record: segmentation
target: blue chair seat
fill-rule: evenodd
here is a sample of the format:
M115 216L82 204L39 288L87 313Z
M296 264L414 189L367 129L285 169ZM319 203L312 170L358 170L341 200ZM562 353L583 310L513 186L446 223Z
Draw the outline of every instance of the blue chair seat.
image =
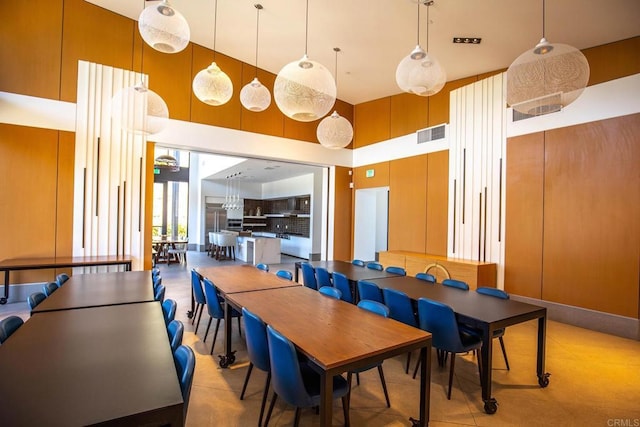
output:
M222 306L221 299L218 294L218 292L213 283L207 278L203 279L206 303L210 317L203 340L203 342L206 342L207 335L213 319L217 320L210 354L213 354L221 319L224 319L224 310ZM231 318L238 318L238 330L241 336L241 328L240 321L241 313L234 309L232 311Z

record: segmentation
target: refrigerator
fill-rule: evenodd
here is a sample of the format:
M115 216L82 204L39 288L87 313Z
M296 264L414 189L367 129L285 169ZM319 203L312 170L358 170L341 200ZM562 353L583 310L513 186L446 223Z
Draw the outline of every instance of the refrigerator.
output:
M206 203L205 208L205 242L207 249L210 245L209 238L209 232L218 232L227 228L227 211L223 208L221 203Z

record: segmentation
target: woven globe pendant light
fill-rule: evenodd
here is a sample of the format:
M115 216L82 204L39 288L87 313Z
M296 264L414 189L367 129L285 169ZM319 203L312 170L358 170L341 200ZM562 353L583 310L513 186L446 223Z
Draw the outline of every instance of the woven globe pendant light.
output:
M418 4L418 42L415 48L405 57L400 62L396 70L396 82L403 91L421 96L430 96L435 94L441 90L446 82L446 72L437 59L422 48L419 43L419 26L420 28L419 10L421 4L427 5L427 50L428 48L428 38L429 8L435 2L420 0Z
M544 36L545 28L545 5L543 0L543 37L534 48L523 53L511 64L507 71L507 104L518 112L530 115L541 115L561 110L579 97L588 83L590 72L589 64L585 56L577 49L569 45L557 43L549 43Z
M315 121L324 116L329 112L335 103L337 91L334 79L329 70L321 64L308 58L307 54L308 32L308 0L306 4L306 26L305 53L301 59L290 63L284 66L276 77L274 85L274 99L278 107L286 116L298 121L305 122Z
M164 53L176 53L185 49L189 42L190 38L190 28L185 18L170 4L168 0L164 0L157 4L153 4L144 8L139 17L138 22L138 26L141 36L146 43L154 49Z
M242 88L240 94L240 100L243 107L250 111L259 112L263 111L268 108L271 103L271 95L269 91L259 80L257 76L258 64L258 47L259 25L259 13L264 7L260 4L256 4L253 6L257 9L256 28L256 74L253 80Z
M114 95L111 101L111 113L116 125L126 131L131 133L145 136L158 133L166 127L169 115L168 108L163 99L155 92L147 88L142 81L134 86L123 88Z
M213 106L219 106L224 104L229 101L233 93L233 84L228 75L221 70L214 60L208 67L198 72L194 78L192 85L192 89L197 98L204 103ZM215 59L215 53L217 18L217 0L216 0L214 18L215 22L214 27L214 31L213 50Z
M317 128L316 134L319 141L324 147L332 149L337 149L346 147L351 141L353 137L353 128L350 122L345 118L339 115L337 111L335 111L329 116L324 118L319 124ZM341 49L337 47L333 49L336 53L335 67L336 83L336 89L337 87L337 56Z

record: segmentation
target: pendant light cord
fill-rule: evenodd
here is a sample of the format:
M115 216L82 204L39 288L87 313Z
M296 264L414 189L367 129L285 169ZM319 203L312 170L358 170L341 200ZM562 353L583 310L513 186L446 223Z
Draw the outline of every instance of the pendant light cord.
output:
M213 46L214 60L215 62L216 52L216 44L217 24L217 0L215 0L214 7L214 35Z
M338 75L337 71L338 57L338 52L340 52L342 50L338 47L334 47L333 49L335 52L335 65L334 69L335 77L336 89L337 91L338 83Z
M542 12L542 37L545 38L546 38L545 31L545 0L543 0L542 3L543 3Z
M261 9L263 8L261 4L256 4L254 5L257 11L256 24L256 43L255 64L255 76L257 79L258 69L258 55L259 33L259 14Z
M306 3L306 9L305 36L305 56L308 56L308 32L309 12L309 0L307 0Z

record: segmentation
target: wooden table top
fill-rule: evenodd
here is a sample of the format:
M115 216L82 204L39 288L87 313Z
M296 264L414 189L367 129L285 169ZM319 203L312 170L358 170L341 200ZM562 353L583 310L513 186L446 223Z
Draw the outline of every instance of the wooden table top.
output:
M131 256L125 256L119 255L117 256L91 256L69 257L53 257L31 258L7 259L0 261L0 270L5 270L9 269L14 270L22 269L47 268L104 265L132 263Z
M196 269L198 273L212 281L217 289L224 295L239 292L246 292L287 287L301 287L301 284L281 278L270 272L266 272L250 265L231 265L233 266L210 267Z
M329 273L338 272L345 274L350 281L366 280L370 280L378 278L396 277L397 275L383 271L376 270L364 267L353 265L351 262L335 260L329 261L311 261L308 263L315 267L322 267L328 270ZM296 263L296 266L299 267L301 263Z
M182 425L183 401L160 303L152 302L40 313L30 317L0 348L0 411L3 425L63 426L109 423L121 425Z
M125 272L79 274L71 276L61 287L37 306L31 313L36 313L48 311L133 303L154 301L153 281L151 271L131 271Z
M249 309L288 338L305 354L325 371L343 372L347 370L425 346L430 340L431 334L359 308L355 305L328 297L303 286L251 292L235 293L228 296L230 303Z

